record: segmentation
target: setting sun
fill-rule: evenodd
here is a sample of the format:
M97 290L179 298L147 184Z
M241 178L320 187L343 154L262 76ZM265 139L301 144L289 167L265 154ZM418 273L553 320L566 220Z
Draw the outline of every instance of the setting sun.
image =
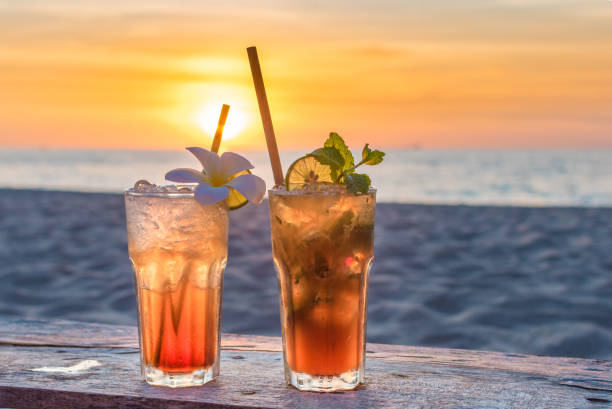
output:
M214 136L217 126L222 105L222 103L210 103L198 110L195 116L195 119L200 128L208 135L212 137ZM248 123L248 116L236 106L230 104L230 108L223 133L223 139L225 140L232 139L245 129Z

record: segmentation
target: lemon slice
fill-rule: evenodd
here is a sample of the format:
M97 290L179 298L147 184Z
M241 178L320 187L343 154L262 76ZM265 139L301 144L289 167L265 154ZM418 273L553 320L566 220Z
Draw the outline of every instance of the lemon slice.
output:
M294 162L289 168L285 178L285 185L287 190L302 190L311 186L315 186L318 184L322 184L333 183L330 166L322 164L312 155L305 155Z
M226 197L225 201L227 205L229 210L234 210L238 209L242 207L248 203L248 199L237 190L233 188L228 186L229 191L229 195ZM248 174L252 173L248 170L244 170L232 176L230 180L244 174Z

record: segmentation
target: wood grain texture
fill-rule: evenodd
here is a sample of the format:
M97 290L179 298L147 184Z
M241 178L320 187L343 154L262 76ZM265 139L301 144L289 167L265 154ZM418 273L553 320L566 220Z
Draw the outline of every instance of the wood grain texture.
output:
M0 320L0 407L39 408L89 407L96 408L234 408L240 407L273 408L363 408L374 407L397 408L612 408L612 362L582 359L541 357L491 352L368 344L366 385L358 390L344 393L323 394L299 392L285 385L283 380L281 346L279 338L242 335L224 335L220 377L215 382L200 387L175 390L148 386L140 376L136 328L58 321L52 322L13 320ZM102 365L82 373L71 375L31 371L41 366L66 367L88 359L98 360Z

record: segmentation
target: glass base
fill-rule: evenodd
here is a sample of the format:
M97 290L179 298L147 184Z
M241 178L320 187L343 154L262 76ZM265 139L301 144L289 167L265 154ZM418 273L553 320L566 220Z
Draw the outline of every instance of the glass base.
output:
M202 385L214 380L214 373L212 365L209 369L200 369L187 373L169 373L153 367L146 366L144 370L145 379L148 384L156 386L162 386L174 388L197 386Z
M363 377L358 370L350 370L339 375L332 375L328 376L320 375L311 375L297 372L289 371L290 377L289 384L302 391L327 392L343 391L352 390L358 387L364 381Z

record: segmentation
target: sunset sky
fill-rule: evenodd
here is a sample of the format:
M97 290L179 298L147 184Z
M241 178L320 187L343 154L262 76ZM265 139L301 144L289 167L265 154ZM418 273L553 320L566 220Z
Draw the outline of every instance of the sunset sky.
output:
M211 144L209 134L223 102L231 105L224 148L265 149L265 145L245 48L257 45L280 149L317 147L332 129L356 146L365 141L381 147L411 146L465 148L612 148L612 0L434 0L248 1L96 0L0 0L0 146L180 149L184 146Z

